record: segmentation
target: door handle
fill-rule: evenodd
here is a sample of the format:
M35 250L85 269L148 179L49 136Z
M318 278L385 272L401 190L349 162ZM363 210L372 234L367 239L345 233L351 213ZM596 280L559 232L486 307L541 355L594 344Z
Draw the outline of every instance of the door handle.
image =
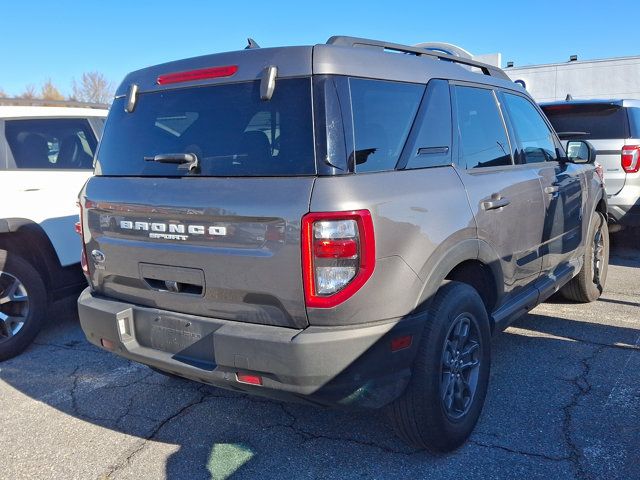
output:
M506 206L510 204L510 201L506 198L502 197L498 194L492 195L490 200L482 201L481 205L484 210L489 210L498 209Z
M554 185L555 186L548 186L544 188L544 192L548 194L555 194L559 192L559 187Z

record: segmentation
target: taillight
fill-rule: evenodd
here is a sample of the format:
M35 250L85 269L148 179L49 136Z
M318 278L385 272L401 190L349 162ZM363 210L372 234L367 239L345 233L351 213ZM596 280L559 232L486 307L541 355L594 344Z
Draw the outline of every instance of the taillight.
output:
M79 222L76 222L75 227L75 231L80 235L82 248L81 253L81 267L84 274L88 276L90 273L88 268L88 264L86 252L86 247L84 239L83 230L83 209L81 203L77 201L76 205L80 208L79 218Z
M333 307L345 301L361 288L372 275L375 265L375 244L373 224L370 212L365 210L342 212L312 213L305 215L302 220L303 277L306 305L310 307L323 308Z
M199 80L217 78L233 76L238 70L238 65L232 65L230 66L223 66L206 68L188 71L170 73L158 76L156 81L158 85L164 85Z
M640 169L640 146L629 146L631 145L622 147L621 159L621 163L622 167L626 173L637 173Z

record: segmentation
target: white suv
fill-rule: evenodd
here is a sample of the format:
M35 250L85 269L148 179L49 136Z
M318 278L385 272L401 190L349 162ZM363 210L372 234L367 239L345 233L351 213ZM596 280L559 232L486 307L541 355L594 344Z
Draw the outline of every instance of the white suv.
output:
M0 361L15 356L28 346L42 326L48 304L81 289L85 282L80 266L80 245L73 226L78 221L77 194L93 171L93 158L108 109L66 102L63 106L14 105L20 101L9 100L10 105L0 104L0 203Z

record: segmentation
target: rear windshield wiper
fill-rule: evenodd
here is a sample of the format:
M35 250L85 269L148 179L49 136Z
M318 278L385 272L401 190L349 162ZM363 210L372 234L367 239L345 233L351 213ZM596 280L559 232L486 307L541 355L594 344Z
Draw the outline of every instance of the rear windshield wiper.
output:
M563 139L568 138L579 136L585 136L590 134L590 132L586 132L577 131L573 132L557 132L558 137Z
M193 153L170 153L168 154L160 154L153 156L145 156L144 159L146 161L151 161L160 163L185 164L189 171L193 171L199 169L199 163L197 155ZM178 168L184 168L183 166Z

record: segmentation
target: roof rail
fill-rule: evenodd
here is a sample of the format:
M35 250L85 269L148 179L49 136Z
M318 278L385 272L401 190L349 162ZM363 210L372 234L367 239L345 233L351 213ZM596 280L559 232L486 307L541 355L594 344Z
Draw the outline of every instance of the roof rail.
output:
M62 100L27 99L23 98L0 98L0 106L35 106L58 107L71 107L80 108L103 109L109 109L109 105L96 103Z
M423 48L369 39L345 36L332 36L327 42L327 44L341 46L358 47L358 46L379 48L382 50L387 50L422 56L426 56L478 68L486 75L495 77L511 81L511 79L498 67L473 60L439 52L427 50Z

